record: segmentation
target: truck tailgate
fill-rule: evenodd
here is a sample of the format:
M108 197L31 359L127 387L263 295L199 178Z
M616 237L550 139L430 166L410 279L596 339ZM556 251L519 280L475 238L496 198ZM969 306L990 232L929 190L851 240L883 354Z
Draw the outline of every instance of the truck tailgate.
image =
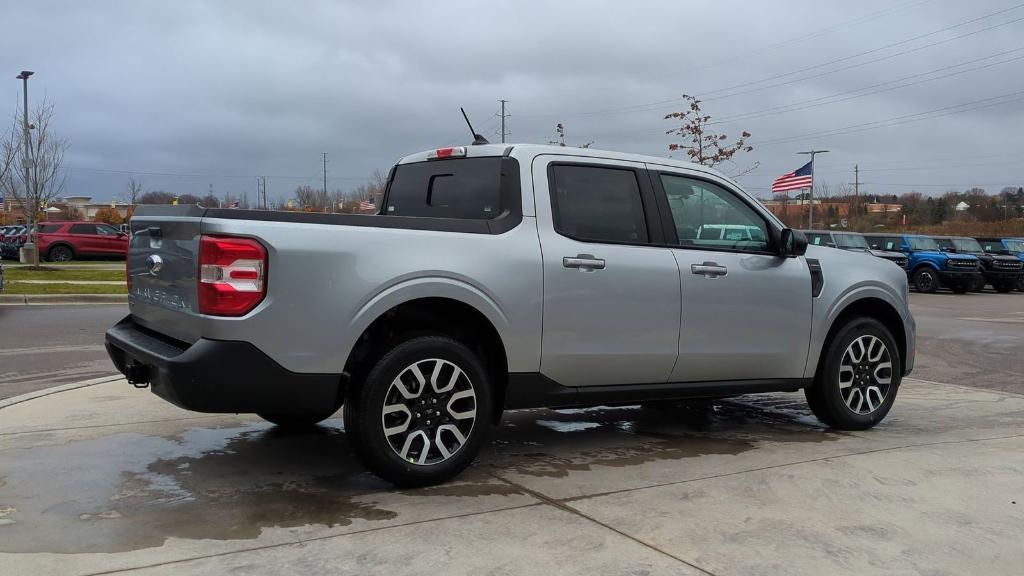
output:
M139 324L176 339L191 343L200 337L202 320L198 313L197 290L198 256L203 209L197 206L189 207L174 206L148 207L131 219L131 239L127 259L126 270L130 281L129 304L132 317Z

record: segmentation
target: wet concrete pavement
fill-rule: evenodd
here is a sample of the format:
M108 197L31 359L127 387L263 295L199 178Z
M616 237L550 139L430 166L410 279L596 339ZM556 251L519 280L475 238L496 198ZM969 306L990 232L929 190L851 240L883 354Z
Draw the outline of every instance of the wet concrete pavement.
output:
M801 394L755 396L701 406L627 407L509 413L474 466L455 483L419 490L395 490L364 471L350 452L340 418L307 432L285 433L250 416L203 415L180 410L121 380L55 394L0 409L0 574L93 574L132 570L145 574L299 573L304 574L712 574L1017 573L1024 559L1024 396L907 379L889 419L874 430L852 433L827 431L806 411Z

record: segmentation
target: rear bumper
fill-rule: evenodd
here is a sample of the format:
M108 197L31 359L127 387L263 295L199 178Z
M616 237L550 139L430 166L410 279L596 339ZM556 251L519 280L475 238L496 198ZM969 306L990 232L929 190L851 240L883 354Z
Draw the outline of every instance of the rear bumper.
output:
M201 339L191 345L174 340L140 326L128 316L106 332L105 345L114 365L134 383L148 383L156 395L180 407L198 412L219 413L318 413L334 411L343 400L342 376L337 374L312 374L292 372L284 368L256 347L248 342Z

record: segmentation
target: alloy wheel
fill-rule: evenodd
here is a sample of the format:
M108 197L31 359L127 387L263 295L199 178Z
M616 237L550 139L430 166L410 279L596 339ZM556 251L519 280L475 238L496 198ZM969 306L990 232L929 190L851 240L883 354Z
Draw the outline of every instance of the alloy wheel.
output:
M840 365L838 381L841 395L848 409L857 414L864 415L872 413L883 404L891 386L893 369L890 353L882 340L872 335L864 335L853 340L844 352Z
M476 418L477 399L473 383L465 372L452 362L436 358L417 361L403 369L392 382L386 394L381 416L384 434L390 446L398 456L409 463L428 466L446 461L460 450L472 433Z

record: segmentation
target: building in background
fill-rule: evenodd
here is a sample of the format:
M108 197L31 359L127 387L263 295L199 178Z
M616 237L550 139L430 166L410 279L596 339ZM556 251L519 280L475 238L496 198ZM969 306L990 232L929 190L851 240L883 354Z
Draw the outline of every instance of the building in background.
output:
M104 203L98 202L92 202L92 196L67 196L55 200L44 210L40 220L94 220L98 212L104 209L117 211L123 219L128 216L131 205L127 203L112 201ZM28 220L24 212L23 204L8 195L0 205L0 224L24 224Z

